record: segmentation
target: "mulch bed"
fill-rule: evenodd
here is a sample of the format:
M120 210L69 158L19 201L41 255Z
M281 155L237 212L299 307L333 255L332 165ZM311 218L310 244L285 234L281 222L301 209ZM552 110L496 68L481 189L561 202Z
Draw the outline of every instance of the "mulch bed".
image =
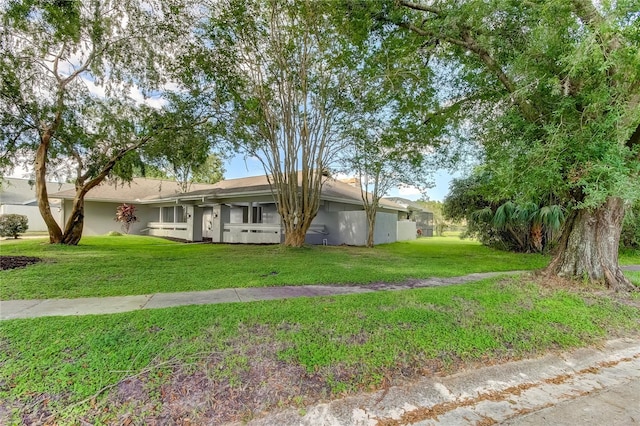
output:
M42 259L34 257L22 256L0 256L0 270L5 270L18 268L25 267L32 264L42 261Z

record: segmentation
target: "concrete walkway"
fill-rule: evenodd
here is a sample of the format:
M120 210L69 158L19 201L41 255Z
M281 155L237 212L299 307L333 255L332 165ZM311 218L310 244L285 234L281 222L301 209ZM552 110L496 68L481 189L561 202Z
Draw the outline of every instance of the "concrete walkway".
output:
M147 295L61 299L40 299L0 301L0 320L54 316L93 315L98 314L111 314L146 309L154 309L180 306L244 302L267 300L365 293L383 290L404 290L414 288L436 287L468 283L498 276L520 274L527 271L507 271L502 272L476 273L458 277L444 278L417 279L396 283L375 283L363 285L322 285L238 288L172 293L159 293ZM640 265L622 266L623 270L640 271Z
M497 276L518 274L524 271L510 271L506 272L477 273L459 277L445 278L435 278L420 280L410 280L398 283L376 283L364 285L321 285L239 288L173 293L159 293L148 295L62 299L44 299L0 301L0 320L54 316L109 314L145 309L153 309L179 306L230 303L293 298L366 293L383 290L401 290L415 288L434 287L468 283Z

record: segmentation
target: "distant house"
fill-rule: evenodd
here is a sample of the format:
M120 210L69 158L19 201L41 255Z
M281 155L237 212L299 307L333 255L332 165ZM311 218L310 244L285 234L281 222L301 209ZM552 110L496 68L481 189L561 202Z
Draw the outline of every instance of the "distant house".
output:
M0 214L18 214L27 216L28 220L29 231L46 231L47 227L41 215L39 210L35 192L35 182L27 179L9 178L3 178L0 187ZM62 212L60 199L50 199L50 206L52 213L58 224L62 224ZM74 188L73 184L49 182L46 184L48 193L53 193Z
M432 237L434 232L434 218L433 213L429 211L419 204L411 200L399 197L385 197L384 199L395 203L403 207L407 210L406 218L417 223L417 228L420 229L423 236Z
M175 182L154 179L136 178L130 183L116 185L104 183L86 194L84 235L97 235L120 230L120 224L114 221L116 207L122 203L134 204L137 208L138 222L131 227L130 233L177 238L188 241L207 241L229 243L279 243L284 240L282 224L267 177L263 176L224 180L213 185L194 184L190 192L180 193ZM345 245L365 245L367 233L367 223L359 188L326 177L320 196L320 208L306 236L306 242L312 244ZM374 240L376 244L415 239L416 235L416 223L406 218L407 209L391 201L383 200L378 210ZM62 199L65 220L69 215L74 194L73 190L59 192L50 196Z

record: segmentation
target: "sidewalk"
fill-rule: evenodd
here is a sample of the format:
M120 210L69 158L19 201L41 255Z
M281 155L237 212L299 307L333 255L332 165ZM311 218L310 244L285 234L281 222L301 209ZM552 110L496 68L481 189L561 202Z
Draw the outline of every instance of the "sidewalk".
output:
M435 287L468 283L498 276L520 274L527 271L508 271L500 272L476 273L458 277L412 280L396 283L376 283L361 285L322 285L236 288L189 292L163 293L144 295L63 299L41 299L0 301L0 320L54 316L61 316L107 314L126 312L144 309L153 309L191 305L248 302L266 300L365 293L384 290L403 290L415 288ZM623 266L622 270L640 271L640 265Z
M561 425L626 426L640 424L640 341L635 339L620 339L607 342L601 349L586 348L461 372L450 376L424 378L417 382L384 390L336 400L306 408L306 414L294 409L277 412L249 422L249 426L293 425L354 426L393 425L488 425L501 424L514 426Z
M411 280L399 283L376 283L364 285L349 285L337 286L321 285L239 288L173 293L159 293L148 295L78 298L72 299L16 300L0 301L0 320L54 316L109 314L145 309L152 309L191 305L230 303L293 298L365 293L383 290L400 290L413 288L434 287L467 283L497 276L519 274L523 271L510 271L508 272L476 273L460 277Z

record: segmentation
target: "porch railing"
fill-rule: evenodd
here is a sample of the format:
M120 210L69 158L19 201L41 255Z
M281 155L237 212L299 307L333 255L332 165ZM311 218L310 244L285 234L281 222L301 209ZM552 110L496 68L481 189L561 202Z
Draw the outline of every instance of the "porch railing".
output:
M155 236L168 237L182 239L187 239L187 223L156 222L148 222L147 225L149 235Z

